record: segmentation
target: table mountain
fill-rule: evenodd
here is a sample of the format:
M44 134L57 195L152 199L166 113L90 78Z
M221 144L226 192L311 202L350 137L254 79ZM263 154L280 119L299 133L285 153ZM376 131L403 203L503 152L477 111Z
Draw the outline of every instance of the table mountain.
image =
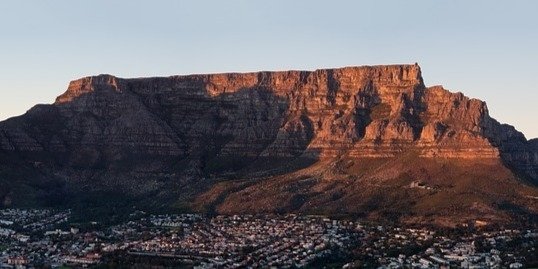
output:
M52 105L37 105L25 114L0 123L0 174L4 183L0 191L5 205L34 203L66 204L79 202L88 205L99 203L144 204L149 207L180 207L222 213L303 212L331 214L357 214L372 217L390 216L407 220L433 218L439 220L483 218L492 220L511 219L515 214L536 216L538 191L538 141L528 140L512 126L501 124L490 117L485 102L445 90L442 86L425 87L418 64L408 65L368 66L302 71L239 73L124 79L108 75L93 76L72 81L64 94L60 95Z

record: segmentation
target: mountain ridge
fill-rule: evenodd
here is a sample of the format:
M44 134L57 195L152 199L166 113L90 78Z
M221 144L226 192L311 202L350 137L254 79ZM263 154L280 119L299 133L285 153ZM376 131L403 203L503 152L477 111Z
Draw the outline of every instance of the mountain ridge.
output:
M471 173L464 161L490 167L499 167L500 174L509 179L514 188L532 192L538 181L538 157L536 139L528 140L512 126L501 124L490 116L485 102L446 90L441 86L425 87L419 65L414 64L349 67L308 71L293 71L203 74L179 76L125 79L107 75L91 76L72 81L65 92L57 98L54 104L36 106L24 115L0 123L0 152L8 156L16 156L42 175L57 178L63 193L121 191L133 197L155 195L167 204L179 199L203 210L221 208L223 212L234 213L226 208L242 209L257 205L256 200L268 200L264 196L246 201L236 198L236 194L257 186L263 189L275 182L293 185L302 180L295 177L315 177L311 187L325 185L339 174L341 178L358 177L354 181L344 180L336 184L343 188L372 181L387 182L397 179L400 189L411 181L411 177L403 179L403 174L422 173L426 179L443 164L470 176L493 177L486 173ZM205 204L198 199L215 192L223 178L247 179L260 176L264 179L257 185L253 182L226 190L231 198L222 197ZM366 159L390 161L380 166L386 168L366 173L370 168L359 163ZM309 202L324 196L323 190L304 197L305 193L289 194L283 201L298 195ZM435 160L421 172L408 168L420 160ZM352 190L341 190L337 201L351 199ZM300 206L290 206L288 211L308 211L308 202ZM286 207L267 206L268 210L286 211ZM358 206L347 213L366 210ZM352 162L347 168L339 167L347 161ZM516 191L510 202L522 194ZM363 193L361 200L373 198ZM269 199L269 206L280 202ZM265 190L276 198L281 195ZM327 208L327 212L335 212L336 208ZM216 205L221 199L226 204Z

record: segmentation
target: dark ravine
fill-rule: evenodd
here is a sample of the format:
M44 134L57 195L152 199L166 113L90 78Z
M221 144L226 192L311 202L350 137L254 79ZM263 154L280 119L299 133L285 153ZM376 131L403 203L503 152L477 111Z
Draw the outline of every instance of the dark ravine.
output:
M479 217L495 219L504 218L503 204L512 204L532 216L536 215L538 193L538 141L528 140L512 126L501 124L489 116L486 103L447 91L440 86L425 87L419 65L410 65L368 66L310 71L267 72L177 76L158 78L123 79L108 75L88 77L71 82L66 92L57 98L54 104L36 106L23 115L0 122L0 155L2 159L0 195L6 206L14 204L70 203L74 198L88 203L92 198L80 198L87 194L117 193L129 200L167 207L179 205L205 210L209 206L221 213L246 212L312 212L358 214L373 216L399 212L397 217L460 216L475 206ZM415 180L432 186L430 190L407 188ZM453 209L452 197L470 207ZM439 207L427 209L428 202Z

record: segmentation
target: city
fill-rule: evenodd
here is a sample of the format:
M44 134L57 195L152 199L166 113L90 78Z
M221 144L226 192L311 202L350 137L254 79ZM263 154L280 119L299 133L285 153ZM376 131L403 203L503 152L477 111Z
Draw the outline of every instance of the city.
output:
M426 228L408 227L315 216L289 214L285 215L253 215L207 216L198 214L152 215L142 211L133 212L125 222L110 226L95 222L76 224L70 222L71 210L30 209L0 209L0 268L68 268L91 267L108 268L118 264L126 266L145 265L157 265L165 267L208 268L301 268L309 267L342 268L521 268L537 263L538 229L509 229L485 230L471 229L448 232Z

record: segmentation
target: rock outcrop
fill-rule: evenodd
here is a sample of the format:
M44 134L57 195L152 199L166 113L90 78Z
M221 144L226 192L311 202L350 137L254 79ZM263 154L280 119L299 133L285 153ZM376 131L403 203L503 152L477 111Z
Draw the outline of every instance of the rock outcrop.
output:
M63 178L73 190L83 186L98 190L102 188L114 189L119 188L135 193L158 190L170 182L195 182L205 178L217 178L227 175L271 174L286 173L290 168L290 160L308 160L315 162L345 158L393 158L412 151L419 158L470 160L497 159L531 184L538 184L538 153L536 140L527 141L520 132L491 118L484 102L445 90L441 86L425 87L419 65L368 66L310 71L264 72L177 76L162 78L123 79L108 75L88 77L71 82L67 90L51 105L38 105L23 115L0 123L0 149L3 154L43 165L42 171Z

